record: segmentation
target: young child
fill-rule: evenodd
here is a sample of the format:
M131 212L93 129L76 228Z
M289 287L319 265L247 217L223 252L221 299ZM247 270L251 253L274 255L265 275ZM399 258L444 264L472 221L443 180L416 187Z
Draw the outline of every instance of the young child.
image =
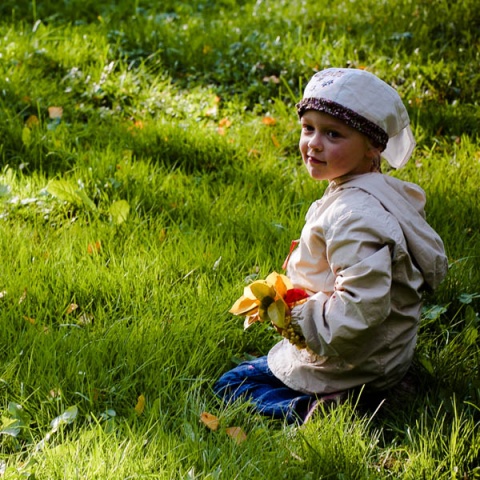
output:
M286 273L295 287L306 290L309 295L306 301L289 312L289 321L302 340L302 345L295 345L285 338L273 347L267 356L243 363L223 375L214 386L215 393L226 400L248 399L257 411L274 418L282 418L289 422L304 422L320 402L341 397L351 390L362 387L371 391L385 391L401 381L412 362L421 310L423 290L436 288L446 275L447 263L442 241L426 221L424 211L425 195L420 187L381 173L380 164L381 155L393 168L400 168L408 161L415 145L407 111L395 90L370 72L354 69L331 68L315 74L306 87L303 98L297 105L301 126L299 149L307 171L314 180L328 180L329 184L322 198L310 206L298 246L290 256Z

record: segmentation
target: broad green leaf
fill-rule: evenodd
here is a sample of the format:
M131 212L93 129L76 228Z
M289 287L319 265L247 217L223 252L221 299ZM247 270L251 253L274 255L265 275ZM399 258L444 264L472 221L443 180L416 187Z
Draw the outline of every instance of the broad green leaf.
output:
M47 187L47 191L52 195L61 200L76 205L81 205L83 202L82 198L79 196L77 187L71 183L65 180L52 180Z
M480 298L480 294L475 293L471 294L466 293L462 293L458 298L459 298L459 301L465 304L470 304L475 299Z
M31 143L31 131L28 127L24 127L22 131L22 141L24 145L28 147Z
M427 356L423 355L419 357L419 360L420 362L423 366L430 374L434 374L434 367L431 361Z
M471 326L475 327L479 326L480 322L480 320L479 315L471 305L467 305L465 311L465 317L464 315L466 327L467 326Z
M447 311L447 307L439 305L434 305L429 308L424 310L422 314L423 319L428 320L436 320L443 314Z
M22 420L16 419L11 419L3 417L2 420L3 425L1 429L0 430L0 435L6 435L14 437L18 436L21 430L22 426L24 426L21 421Z
M474 326L470 326L472 327L469 327L465 330L464 335L465 341L467 345L475 345L478 337L478 330Z
M70 407L57 417L51 422L52 431L56 431L61 425L69 424L73 422L76 418L78 414L78 409L75 405Z
M16 418L20 418L19 417L23 411L22 407L21 405L14 402L9 402L8 407L8 413L14 417Z
M120 200L112 203L109 208L109 212L113 222L118 225L124 223L129 215L130 207L129 203L125 200Z
M0 185L0 197L4 197L8 195L9 195L11 190L9 185L1 184Z
M23 409L21 405L14 402L9 402L8 407L8 412L12 418L19 421L20 422L20 426L24 426L28 425L29 421L29 418L27 414Z
M96 210L96 206L94 202L89 198L85 191L81 189L77 189L76 192L77 196L81 199L82 202L89 210L94 211Z
M106 411L101 413L99 417L103 422L104 420L104 429L106 433L110 433L114 431L116 423L115 421L116 415L116 414L115 410L111 409L107 409Z

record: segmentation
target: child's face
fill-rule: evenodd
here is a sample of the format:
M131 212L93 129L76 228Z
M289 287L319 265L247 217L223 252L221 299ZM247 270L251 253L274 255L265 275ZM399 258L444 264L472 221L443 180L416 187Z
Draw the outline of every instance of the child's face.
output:
M349 174L359 174L371 171L373 159L378 152L371 144L366 136L338 119L328 114L308 109L301 118L301 134L299 145L302 158L311 177L317 180L331 180Z

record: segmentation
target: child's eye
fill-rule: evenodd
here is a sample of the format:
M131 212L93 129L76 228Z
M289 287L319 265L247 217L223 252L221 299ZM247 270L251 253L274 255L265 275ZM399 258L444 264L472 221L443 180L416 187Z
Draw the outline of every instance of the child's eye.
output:
M302 130L306 132L312 132L314 129L311 125L305 124L303 125L302 126Z
M330 130L326 132L327 136L329 136L331 138L339 138L341 136L340 133L334 130Z

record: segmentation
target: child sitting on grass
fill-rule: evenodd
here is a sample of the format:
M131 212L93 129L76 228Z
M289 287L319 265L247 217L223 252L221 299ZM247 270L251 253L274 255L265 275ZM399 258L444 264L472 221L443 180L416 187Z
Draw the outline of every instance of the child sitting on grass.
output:
M323 196L310 206L298 245L289 258L286 273L294 287L305 290L309 295L306 301L287 312L287 323L298 335L288 335L271 349L267 356L243 363L223 375L214 386L215 393L229 402L241 397L249 400L256 411L274 418L284 419L289 423L306 421L321 402L344 397L350 390L363 387L367 391L380 391L388 389L400 382L411 365L417 338L423 291L435 289L446 275L447 263L442 241L426 221L424 212L425 196L421 187L381 173L380 164L381 155L393 168L400 168L408 161L415 145L407 111L396 91L373 74L363 70L331 68L315 74L306 87L303 98L297 105L301 126L299 149L307 171L314 180L328 180L329 184ZM285 334L285 328L276 328Z

